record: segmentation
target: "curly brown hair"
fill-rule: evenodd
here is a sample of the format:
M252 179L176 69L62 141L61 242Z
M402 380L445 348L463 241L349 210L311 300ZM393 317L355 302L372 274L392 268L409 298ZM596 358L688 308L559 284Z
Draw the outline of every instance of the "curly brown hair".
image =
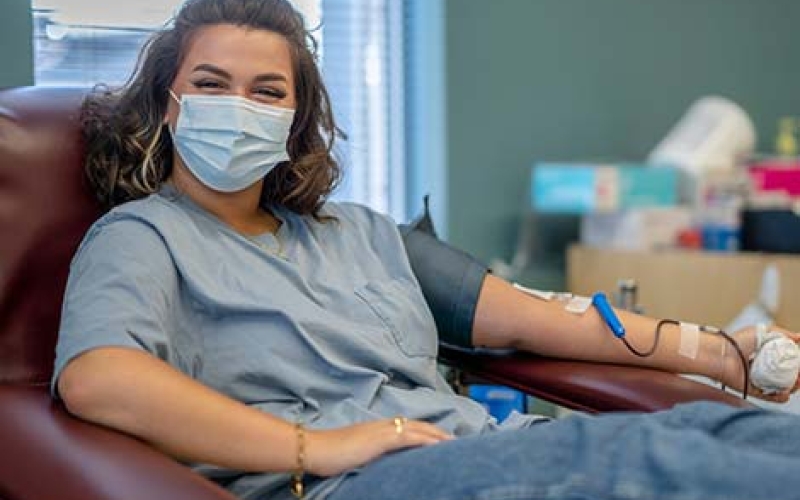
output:
M261 206L280 205L298 213L317 215L319 209L341 178L341 170L332 153L335 138L343 136L333 118L329 97L317 65L317 47L301 16L287 0L188 0L179 11L171 25L155 33L145 45L133 74L127 83L117 91L99 86L85 98L82 109L82 124L87 147L86 174L97 197L107 209L127 201L141 198L158 191L172 172L172 139L163 122L168 102L168 91L183 60L188 42L198 29L208 25L227 24L271 31L282 35L289 44L294 70L297 107L287 146L290 159L280 164L266 176L261 198Z

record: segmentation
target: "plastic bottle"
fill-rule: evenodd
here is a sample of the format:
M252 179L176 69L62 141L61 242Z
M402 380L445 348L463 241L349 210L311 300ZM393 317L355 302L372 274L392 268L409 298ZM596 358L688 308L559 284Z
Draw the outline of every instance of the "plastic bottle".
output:
M798 153L798 146L796 134L797 130L797 120L792 117L782 117L778 123L778 133L775 140L775 150L778 155L785 158L794 158Z
M741 216L740 212L741 204L736 198L724 196L706 201L702 216L703 221L701 231L704 250L734 252L741 248Z
M747 183L746 178L740 175L733 175L729 174L709 182L705 188L702 198L697 208L697 215L702 237L702 248L706 250L731 252L738 251L741 247L741 213L747 190Z
M629 278L627 279L620 279L617 284L617 290L615 296L615 306L621 309L637 313L642 313L643 311L638 302L638 285L635 279Z

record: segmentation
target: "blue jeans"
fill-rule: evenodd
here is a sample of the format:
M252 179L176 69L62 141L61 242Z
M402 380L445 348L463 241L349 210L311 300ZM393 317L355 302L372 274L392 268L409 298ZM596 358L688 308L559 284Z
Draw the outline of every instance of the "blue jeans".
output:
M800 498L800 420L797 416L758 409L736 409L712 403L692 403L654 414L610 414L594 417L578 415L518 430L497 432L394 453L383 457L355 472L330 496L328 500L515 500L519 499L678 500L767 500Z

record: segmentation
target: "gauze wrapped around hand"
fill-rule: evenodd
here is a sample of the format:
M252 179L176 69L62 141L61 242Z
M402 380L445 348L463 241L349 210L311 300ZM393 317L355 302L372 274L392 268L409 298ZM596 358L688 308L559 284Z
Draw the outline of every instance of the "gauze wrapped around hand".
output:
M795 383L800 372L800 347L792 340L777 332L764 332L763 326L758 333L758 347L754 358L751 364L751 382L767 394L771 394L792 388Z

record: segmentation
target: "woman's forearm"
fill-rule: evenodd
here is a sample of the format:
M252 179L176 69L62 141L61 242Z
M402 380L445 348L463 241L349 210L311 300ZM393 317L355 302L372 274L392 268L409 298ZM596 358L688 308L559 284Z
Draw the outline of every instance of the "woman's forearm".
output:
M206 463L237 470L260 472L293 472L299 467L310 473L323 476L339 474L360 466L387 452L411 447L431 445L453 437L430 423L393 417L358 423L333 429L298 431L294 423L285 421L235 401L195 381L149 354L131 349L110 347L94 349L78 357L67 365L58 381L59 391L69 410L77 416L139 437L173 457L189 462Z
M566 311L563 304L541 300L518 290L499 278L489 275L484 282L476 310L473 332L474 345L490 347L511 347L527 350L544 355L572 359L619 363L651 367L670 371L703 375L719 379L723 373L724 339L716 335L698 334L697 354L693 357L679 354L680 330L676 325L664 325L655 351L651 356L639 357L630 352L621 341L616 338L593 306L580 316ZM647 351L653 343L658 320L622 311L616 311L626 330L626 339L640 351Z
M91 350L70 362L61 374L58 382L59 392L70 412L84 419L120 430L138 437L176 458L191 462L209 463L232 469L251 471L289 471L294 467L296 459L296 434L292 424L271 416L226 397L195 381L163 362L145 353L131 349L110 347Z

